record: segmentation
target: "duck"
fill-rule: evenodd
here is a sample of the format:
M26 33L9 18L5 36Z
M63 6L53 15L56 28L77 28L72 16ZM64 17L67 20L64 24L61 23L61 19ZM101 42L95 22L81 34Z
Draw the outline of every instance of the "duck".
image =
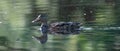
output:
M81 28L80 28L82 25L82 23L76 22L61 22L63 21L59 22L55 22L48 24L47 20L47 16L44 15L46 14L39 14L41 15L37 15L39 16L33 20L32 23L39 22L41 23L41 25L39 29L40 31L41 34L42 32L42 36L37 36L33 35L32 38L36 39L38 41L42 44L46 43L48 39L48 34L60 34L64 35L75 34L79 34L81 30Z

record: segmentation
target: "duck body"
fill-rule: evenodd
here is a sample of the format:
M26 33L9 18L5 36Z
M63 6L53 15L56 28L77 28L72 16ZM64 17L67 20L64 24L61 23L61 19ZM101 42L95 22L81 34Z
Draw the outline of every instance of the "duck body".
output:
M33 23L37 21L40 21L41 23L40 29L39 27L41 34L42 32L42 36L38 37L37 36L33 36L34 38L38 40L43 44L47 41L48 37L47 35L50 34L60 34L64 35L73 34L80 34L81 28L82 23L76 22L56 22L48 24L47 21L47 19L43 16L42 18L42 15L39 15L36 19L31 22Z
M51 23L49 27L48 32L50 34L61 34L65 35L72 34L79 34L81 29L80 30L81 24L82 23L72 22L54 22L56 23Z

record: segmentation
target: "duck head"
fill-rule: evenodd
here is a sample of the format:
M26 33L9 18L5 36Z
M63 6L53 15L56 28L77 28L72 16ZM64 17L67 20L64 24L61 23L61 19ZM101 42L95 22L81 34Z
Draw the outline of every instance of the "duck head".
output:
M32 21L32 23L40 21L42 23L46 23L47 22L46 17L48 17L44 14L40 14L39 16L38 14L38 17Z

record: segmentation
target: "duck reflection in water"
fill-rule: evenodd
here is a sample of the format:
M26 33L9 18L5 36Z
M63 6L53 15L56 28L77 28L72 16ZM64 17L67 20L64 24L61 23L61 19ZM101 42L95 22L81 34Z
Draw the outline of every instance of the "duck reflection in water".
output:
M81 25L83 24L76 22L56 22L48 24L47 22L46 15L42 14L41 15L37 15L39 16L34 20L33 19L32 23L37 22L41 22L40 31L42 34L42 36L38 37L39 36L34 36L33 34L33 38L37 39L39 42L43 44L46 43L46 42L48 38L48 34L60 34L64 35L73 34L79 34L81 29Z

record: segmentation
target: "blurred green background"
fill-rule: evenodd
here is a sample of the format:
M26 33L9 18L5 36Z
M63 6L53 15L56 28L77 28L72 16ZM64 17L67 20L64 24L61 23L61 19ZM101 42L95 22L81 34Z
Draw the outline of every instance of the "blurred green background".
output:
M120 49L120 22L120 0L0 0L0 51L119 51ZM31 23L31 21L37 17L37 16L42 13L46 14L49 16L47 17L49 22L62 21L68 22L71 21L76 22L80 22L84 23L84 26L85 30L81 31L81 33L77 35L48 35L48 39L49 38L46 44L41 44L36 41L37 40L32 39L32 35L36 35L40 36L41 35L38 29L40 25L40 23Z

